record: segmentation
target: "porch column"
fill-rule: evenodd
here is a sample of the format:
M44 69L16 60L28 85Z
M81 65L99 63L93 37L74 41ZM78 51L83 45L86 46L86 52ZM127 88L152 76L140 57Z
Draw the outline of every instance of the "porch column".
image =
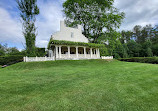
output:
M98 47L98 56L100 59L100 52Z
M68 50L68 58L70 58L70 46L67 46Z
M61 58L61 46L59 46L59 58Z
M92 48L90 48L90 55L92 59Z
M78 58L78 46L76 46L76 58Z
M56 50L56 58L58 58L58 46L55 46Z
M99 58L98 53L98 49L96 47L96 54L97 58Z
M84 47L84 56L86 59L86 47Z

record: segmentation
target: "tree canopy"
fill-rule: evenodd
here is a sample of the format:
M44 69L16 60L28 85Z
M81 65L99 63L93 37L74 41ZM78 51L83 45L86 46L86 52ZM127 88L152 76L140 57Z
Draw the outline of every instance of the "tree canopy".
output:
M66 14L66 22L68 26L72 26L73 27L79 24L83 26L83 34L92 42L96 43L98 42L98 38L103 37L102 35L103 35L110 32L115 31L115 29L119 28L120 25L124 17L124 13L122 12L120 12L113 6L114 0L68 0L63 3L64 11L63 9L65 16ZM101 39L105 39L107 38L103 38Z
M26 51L29 57L30 56L34 56L35 54L35 42L37 33L36 32L35 22L36 20L35 16L39 14L39 9L37 5L37 0L17 0L18 7L20 11L20 15L23 21L22 20L23 24L23 34L25 38L26 44Z

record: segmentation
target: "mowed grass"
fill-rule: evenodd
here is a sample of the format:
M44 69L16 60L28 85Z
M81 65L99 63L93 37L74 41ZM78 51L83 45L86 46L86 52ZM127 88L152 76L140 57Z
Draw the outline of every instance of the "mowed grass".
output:
M65 61L43 62L23 63L19 63L0 70L0 111L102 111L100 110L107 111L158 111L158 65L139 63L133 63L117 61L115 60L110 62L103 60L84 60L80 61Z

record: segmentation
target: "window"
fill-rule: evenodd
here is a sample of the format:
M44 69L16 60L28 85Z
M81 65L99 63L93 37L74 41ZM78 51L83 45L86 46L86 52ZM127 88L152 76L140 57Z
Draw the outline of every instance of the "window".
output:
M75 33L71 32L71 38L74 38L74 34Z

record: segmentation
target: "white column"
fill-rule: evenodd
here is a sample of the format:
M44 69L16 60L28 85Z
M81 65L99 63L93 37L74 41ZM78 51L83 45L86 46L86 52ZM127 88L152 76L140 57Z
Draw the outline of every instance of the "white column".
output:
M76 58L78 58L78 46L76 46Z
M59 58L61 58L61 46L59 46Z
M23 57L23 61L25 62L25 57Z
M84 47L84 56L86 59L86 47Z
M98 49L96 47L96 54L97 58L99 58L98 53Z
M98 47L98 58L100 58L100 52Z
M90 48L90 55L92 59L92 48Z
M36 55L35 61L37 61L37 57Z
M70 46L66 47L68 48L68 58L70 58Z
M27 60L28 62L27 55L25 59L27 63Z
M56 50L56 58L58 58L58 46L55 46Z

